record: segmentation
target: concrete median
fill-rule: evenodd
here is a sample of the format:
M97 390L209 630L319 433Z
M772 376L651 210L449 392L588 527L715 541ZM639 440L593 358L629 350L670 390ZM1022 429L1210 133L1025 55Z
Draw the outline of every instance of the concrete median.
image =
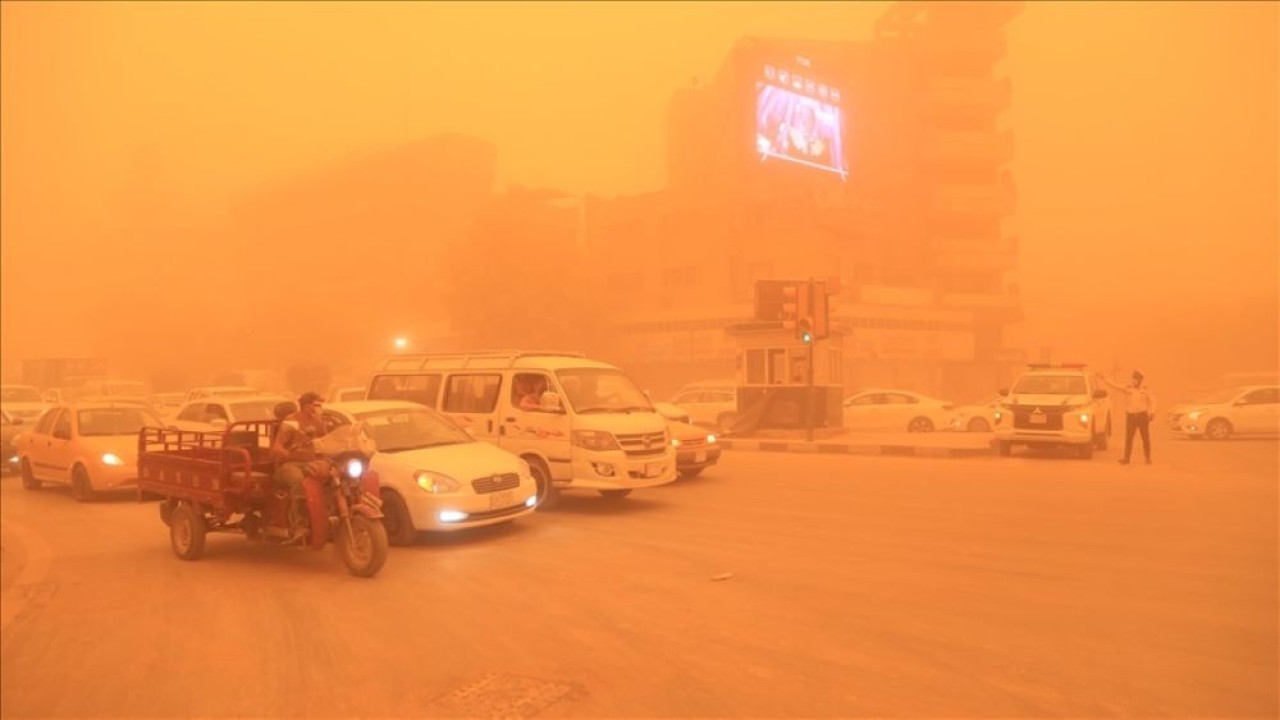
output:
M984 433L863 433L815 431L813 441L806 441L804 431L765 431L748 437L723 436L718 443L727 450L773 452L867 455L944 458L962 458L993 456L992 436Z

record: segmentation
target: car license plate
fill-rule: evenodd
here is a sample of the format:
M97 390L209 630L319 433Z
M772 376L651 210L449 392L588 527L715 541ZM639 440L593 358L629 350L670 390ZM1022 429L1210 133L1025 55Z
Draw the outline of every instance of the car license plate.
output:
M515 490L507 490L489 494L489 506L491 510L507 507L514 504L515 500Z
M1030 424L1047 424L1047 416L1042 413L1040 414L1034 414L1030 415Z
M694 463L702 463L706 461L707 457L706 451L697 451L694 456Z
M645 467L645 476L649 478L654 478L660 476L662 469L662 464L658 463L648 463Z

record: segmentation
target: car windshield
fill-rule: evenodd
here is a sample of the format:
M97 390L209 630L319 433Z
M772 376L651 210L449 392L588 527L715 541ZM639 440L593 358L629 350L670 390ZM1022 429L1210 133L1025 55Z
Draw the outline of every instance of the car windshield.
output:
M145 426L163 427L164 423L152 413L141 408L102 408L81 410L77 414L80 436L96 436L135 435Z
M1014 394L1082 395L1087 393L1085 379L1082 375L1064 375L1039 374L1023 376L1012 390Z
M269 401L249 401L243 402L227 403L234 422L262 421L274 419L274 410L276 403Z
M34 402L38 403L43 401L38 389L25 387L7 387L0 390L0 402Z
M390 453L446 445L474 442L473 438L447 418L425 408L371 411L357 414L356 419L364 423L368 436L374 441L378 452Z
M556 371L556 375L571 407L578 413L602 413L640 411L653 411L653 407L648 399L625 374L618 370L607 368L576 368Z

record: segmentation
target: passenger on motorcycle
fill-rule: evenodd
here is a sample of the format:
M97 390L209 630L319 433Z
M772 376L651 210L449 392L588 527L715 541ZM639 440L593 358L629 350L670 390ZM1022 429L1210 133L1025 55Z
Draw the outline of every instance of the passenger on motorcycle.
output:
M307 475L320 476L328 471L327 462L320 457L314 448L314 439L325 434L320 412L323 403L321 396L314 392L307 392L299 398L297 411L289 414L283 418L272 445L271 454L276 463L275 480L288 487L291 495L290 510L290 524L296 529L301 528L301 516L298 510L298 500L305 498L303 482ZM283 409L282 404L277 406L277 412Z

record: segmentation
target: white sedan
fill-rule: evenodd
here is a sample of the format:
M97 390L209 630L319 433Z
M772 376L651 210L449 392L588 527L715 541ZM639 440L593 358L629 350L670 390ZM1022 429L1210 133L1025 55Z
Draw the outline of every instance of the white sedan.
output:
M999 410L1003 397L998 395L989 399L985 402L974 405L962 405L955 409L954 415L949 425L951 430L962 432L991 432L995 422L995 413Z
M948 402L909 391L889 389L862 389L846 397L842 404L843 425L846 429L864 432L931 432L936 429L949 427L954 411L954 405Z
M1280 386L1265 386L1246 386L1220 392L1203 398L1198 402L1176 407L1170 419L1170 425L1177 432L1189 437L1224 440L1234 435L1280 435Z
M274 410L277 404L287 401L283 396L259 394L242 396L214 396L188 402L181 407L174 416L172 424L179 429L208 432L221 431L231 424L239 422L270 420L274 419Z
M388 536L394 546L412 543L418 531L452 531L506 522L533 512L537 504L537 485L525 460L488 442L478 441L446 416L424 405L403 401L358 401L326 405L322 412L327 428L360 421L378 449L370 462L370 469L378 475Z

